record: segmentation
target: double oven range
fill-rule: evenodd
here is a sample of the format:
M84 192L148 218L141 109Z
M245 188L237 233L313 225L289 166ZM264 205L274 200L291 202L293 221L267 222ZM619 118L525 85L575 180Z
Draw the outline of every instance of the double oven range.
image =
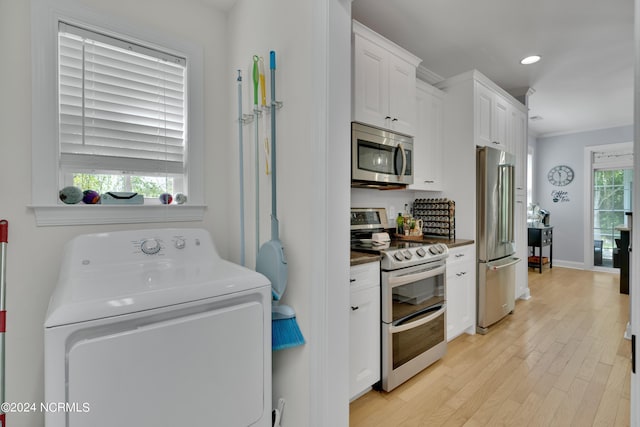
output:
M432 244L414 241L394 240L384 243L373 241L374 233L384 232L388 225L385 208L351 208L351 250L381 254L381 379L381 388L386 391L390 391L445 355L446 349L446 303L445 268L448 249L446 245L438 243Z

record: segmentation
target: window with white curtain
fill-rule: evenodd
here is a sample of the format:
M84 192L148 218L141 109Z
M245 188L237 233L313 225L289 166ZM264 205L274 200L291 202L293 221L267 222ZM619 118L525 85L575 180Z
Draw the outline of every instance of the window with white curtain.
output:
M109 191L135 191L155 201L161 193L185 192L185 77L186 59L69 24L60 21L58 32L58 75L60 170L62 183L103 193Z

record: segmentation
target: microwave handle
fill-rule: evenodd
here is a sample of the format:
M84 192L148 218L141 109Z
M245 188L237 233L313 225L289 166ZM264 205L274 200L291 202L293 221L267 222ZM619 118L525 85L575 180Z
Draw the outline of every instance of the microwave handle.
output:
M402 144L398 144L397 148L399 149L402 156L402 166L400 172L398 175L399 179L400 178L404 177L406 169L406 164L407 162L406 157L406 153L403 145Z

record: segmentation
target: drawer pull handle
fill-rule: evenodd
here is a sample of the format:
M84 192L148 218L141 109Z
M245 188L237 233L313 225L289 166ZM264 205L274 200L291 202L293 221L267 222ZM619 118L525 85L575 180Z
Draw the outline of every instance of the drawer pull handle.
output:
M351 306L351 310L354 311L358 310L359 308L359 306Z
M350 283L352 283L356 281L356 279L351 278L350 281Z
M463 254L456 254L455 257L458 258L466 256Z

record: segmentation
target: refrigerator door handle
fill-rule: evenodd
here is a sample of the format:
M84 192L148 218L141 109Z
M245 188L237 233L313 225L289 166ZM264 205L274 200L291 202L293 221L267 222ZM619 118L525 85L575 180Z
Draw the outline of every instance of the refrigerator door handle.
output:
M514 197L514 165L504 164L499 166L499 202L500 206L499 215L499 241L502 243L509 243L514 242L514 205L513 201Z
M509 259L509 262L504 262L504 260L501 260L497 262L492 262L486 263L487 268L491 270L497 270L509 267L521 261L521 259L516 257L514 257Z

